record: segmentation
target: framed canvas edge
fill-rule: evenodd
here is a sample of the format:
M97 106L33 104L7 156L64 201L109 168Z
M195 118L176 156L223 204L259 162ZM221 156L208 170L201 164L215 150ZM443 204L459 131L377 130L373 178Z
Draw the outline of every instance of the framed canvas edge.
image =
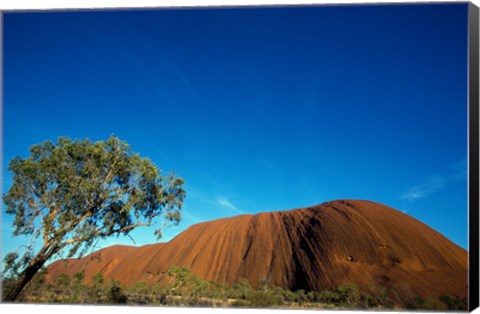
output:
M472 311L479 306L479 7L472 3L469 3L468 11L469 57L469 124L469 217L469 301L469 311Z

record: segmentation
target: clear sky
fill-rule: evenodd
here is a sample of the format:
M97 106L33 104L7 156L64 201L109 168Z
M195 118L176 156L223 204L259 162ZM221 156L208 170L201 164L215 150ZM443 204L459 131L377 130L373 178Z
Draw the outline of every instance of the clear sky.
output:
M183 219L178 227L165 229L163 242L168 240L194 223L241 214L298 208L342 198L374 200L401 210L434 228L462 247L467 247L467 3L434 5L332 6L285 8L212 9L84 12L8 13L3 18L3 193L11 186L12 176L5 170L13 156L27 157L30 145L64 136L102 140L113 134L128 142L135 151L152 160L166 173L173 170L186 181L187 196L183 209ZM17 248L25 239L11 237L11 218L3 214L2 243L4 254ZM152 229L143 228L132 233L137 245L156 242ZM129 238L113 238L98 244L104 246L116 243L133 244Z

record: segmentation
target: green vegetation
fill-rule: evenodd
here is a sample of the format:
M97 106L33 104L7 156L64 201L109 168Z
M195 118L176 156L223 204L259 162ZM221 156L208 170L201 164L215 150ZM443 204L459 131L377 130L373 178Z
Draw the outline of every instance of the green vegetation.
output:
M80 256L90 249L95 241L115 235L128 235L134 229L140 226L150 226L163 215L167 224L177 224L181 218L180 211L185 194L182 186L184 181L172 174L162 178L159 168L146 158L142 158L131 150L128 144L113 136L105 141L92 142L88 139L72 141L68 138L59 138L57 143L47 141L30 147L30 155L26 158L15 157L9 164L9 169L13 174L13 184L3 198L6 206L6 213L14 217L13 236L23 235L33 240L27 245L20 247L18 251L7 254L5 258L5 275L11 278L8 284L9 290L5 292L3 301L14 301L35 275L52 256L64 253L69 257ZM66 278L62 278L57 287L70 286ZM156 229L155 234L161 237L161 229ZM42 244L36 253L34 249L37 244Z
M289 291L277 286L270 285L268 280L261 280L258 288L253 288L245 277L232 285L202 279L185 267L173 266L165 273L165 277L161 284L148 285L144 282L139 282L131 287L123 287L119 282L113 281L106 283L101 273L95 274L88 285L84 283L84 272L77 273L71 278L64 274L59 276L54 284L45 282L45 271L39 272L29 284L20 296L20 300L24 302L68 303L83 304L117 304L173 306L215 307L287 308L302 309L312 308L321 309L372 309L376 310L389 309L463 310L467 309L466 300L446 296L424 299L420 297L415 297L407 286L400 290L402 295L389 296L384 288L373 285L368 286L364 291L360 291L356 285L342 285L333 290L315 291Z

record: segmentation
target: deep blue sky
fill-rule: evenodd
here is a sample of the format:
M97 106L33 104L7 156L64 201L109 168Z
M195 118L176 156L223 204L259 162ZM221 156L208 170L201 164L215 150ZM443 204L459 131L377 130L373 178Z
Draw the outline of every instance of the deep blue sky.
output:
M463 247L467 245L467 4L442 4L438 5L333 6L282 8L215 9L36 13L6 13L3 22L3 125L4 129L3 170L14 156L26 157L32 144L65 136L103 140L113 134L130 143L134 150L151 159L165 172L175 171L186 180L187 197L180 226L163 230L167 241L193 223L240 214L297 208L343 198L375 200L401 210L429 225ZM4 253L15 249L23 239L11 239L11 218L3 215L2 239ZM154 243L153 230L143 229L133 233L137 245ZM4 171L2 176L4 193L11 184L11 174ZM133 244L128 238L100 242L100 246L116 243Z

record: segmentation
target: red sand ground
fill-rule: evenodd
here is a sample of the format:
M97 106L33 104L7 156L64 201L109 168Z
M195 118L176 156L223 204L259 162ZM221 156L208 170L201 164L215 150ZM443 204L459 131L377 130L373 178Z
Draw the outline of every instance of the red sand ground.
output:
M300 289L315 290L333 289L344 283L353 283L361 288L373 283L378 286L384 286L391 295L408 286L416 295L427 297L436 295L467 296L467 252L430 227L399 211L375 202L352 200L330 202L307 208L240 216L201 223L192 226L167 243L159 243L140 247L114 246L103 249L81 259L54 262L48 267L49 273L47 279L52 280L64 272L70 276L84 269L87 284L95 273L102 272L107 283L113 278L126 286L133 285L140 280L149 283L161 281L162 275L171 265L186 266L193 272L205 279L233 284L243 277L247 278L253 286L268 276L271 284L294 290Z

